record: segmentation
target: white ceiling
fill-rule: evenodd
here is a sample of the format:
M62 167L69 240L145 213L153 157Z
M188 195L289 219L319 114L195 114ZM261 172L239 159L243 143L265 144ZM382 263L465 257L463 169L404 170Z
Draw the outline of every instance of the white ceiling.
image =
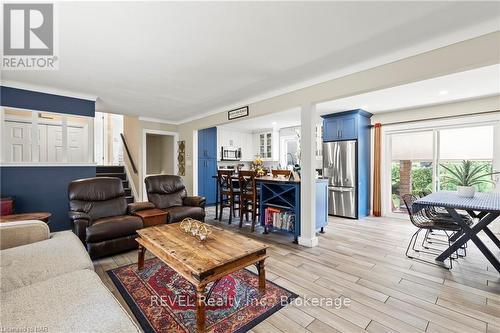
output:
M500 64L453 74L409 84L399 86L326 102L317 105L317 109L320 114L324 114L361 108L372 113L377 113L445 103L462 100L500 94Z
M404 2L58 2L60 66L58 71L6 71L2 72L4 83L18 83L98 96L97 110L101 111L158 118L179 122L211 112L226 110L230 106L247 103L253 99L323 79L372 60L384 58L386 62L498 30L500 2Z

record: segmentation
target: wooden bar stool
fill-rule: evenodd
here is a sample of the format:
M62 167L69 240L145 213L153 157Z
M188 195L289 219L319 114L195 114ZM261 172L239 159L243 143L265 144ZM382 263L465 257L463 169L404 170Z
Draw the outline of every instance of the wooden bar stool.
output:
M290 170L272 170L272 176L275 178L279 177L277 176L282 176L287 179L289 179L292 173Z
M218 217L220 222L222 220L223 208L230 208L229 217L229 224L233 223L232 222L232 218L234 215L235 209L235 205L238 204L240 208L240 193L239 189L234 188L232 176L233 178L234 171L230 170L218 170L217 177L217 185L219 188L219 198L220 208Z
M238 174L239 185L240 189L240 202L239 206L240 210L240 222L239 226L241 229L243 222L243 214L245 214L246 221L248 221L248 213L252 213L252 224L251 231L253 232L255 229L255 224L257 219L259 202L258 198L254 171L240 171Z

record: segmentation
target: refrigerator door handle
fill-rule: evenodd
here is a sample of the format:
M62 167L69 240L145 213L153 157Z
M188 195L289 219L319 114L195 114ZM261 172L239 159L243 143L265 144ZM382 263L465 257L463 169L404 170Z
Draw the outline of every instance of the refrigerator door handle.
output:
M338 192L351 192L355 190L355 188L351 187L328 187L329 191Z

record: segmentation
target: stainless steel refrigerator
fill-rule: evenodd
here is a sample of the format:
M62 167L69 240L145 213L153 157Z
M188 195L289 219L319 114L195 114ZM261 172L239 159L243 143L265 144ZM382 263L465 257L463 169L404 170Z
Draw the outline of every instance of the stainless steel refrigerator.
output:
M356 151L356 140L350 141L328 142L323 143L323 177L328 177L329 181L328 190L329 202L328 209L330 215L334 215L352 218L357 218L357 202Z

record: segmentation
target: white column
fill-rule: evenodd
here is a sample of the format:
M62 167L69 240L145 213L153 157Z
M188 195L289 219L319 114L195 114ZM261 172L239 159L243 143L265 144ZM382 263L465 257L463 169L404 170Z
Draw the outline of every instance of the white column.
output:
M298 241L300 245L311 247L318 246L318 239L316 236L315 223L316 219L315 204L316 193L315 188L315 152L316 144L315 140L316 112L315 104L308 103L301 106L301 132L300 145L301 157L300 161L301 169L301 234Z

